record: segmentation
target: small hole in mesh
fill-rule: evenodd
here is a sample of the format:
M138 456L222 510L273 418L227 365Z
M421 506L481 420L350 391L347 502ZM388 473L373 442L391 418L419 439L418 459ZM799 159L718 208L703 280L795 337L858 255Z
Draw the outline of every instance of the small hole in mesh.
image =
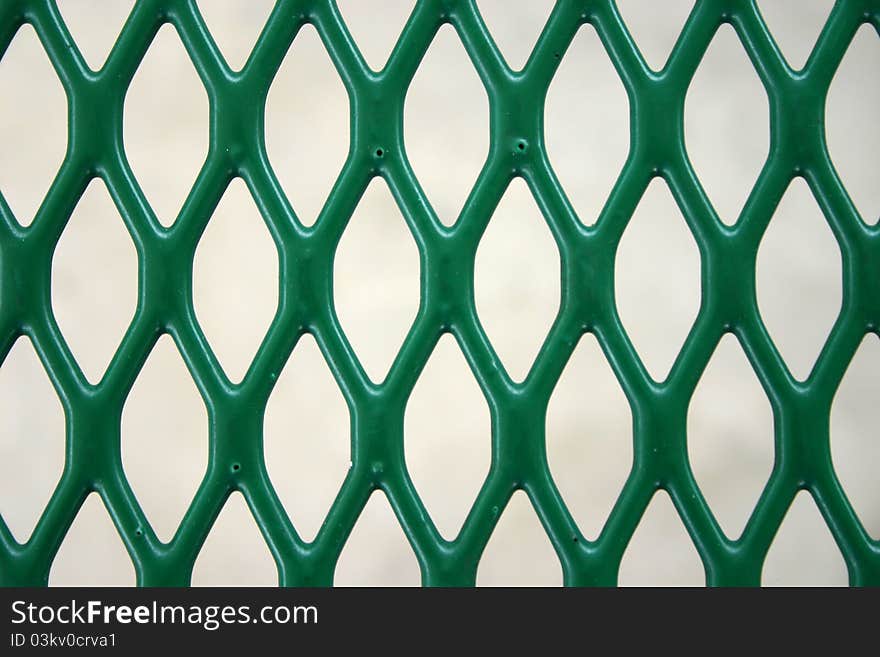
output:
M334 297L337 314L344 330L368 376L374 381L383 381L412 323L419 305L420 261L414 239L383 178L375 178L368 187L352 216L337 248L334 270Z
M277 381L266 407L264 426L264 451L267 470L275 491L288 514L298 534L303 540L310 541L315 537L349 469L350 458L349 415L345 401L314 338L306 333L300 339Z
M591 226L596 220L623 166L629 146L628 100L625 89L595 31L591 26L584 26L576 35L548 90L545 114L545 136L548 154L554 170L582 223Z
M880 339L874 334L869 334L864 337L847 370L835 396L831 414L830 437L831 453L835 470L847 497L854 508L867 532L875 539L880 535L880 498L876 467L880 460L880 443L877 439L877 429L880 425L880 405L876 404L880 396Z
M52 494L63 469L65 444L64 412L58 398L29 338L23 336L17 339L0 366L0 479L0 514L15 538L20 542L27 540Z
M628 402L595 337L587 333L581 339L562 373L548 405L546 425L547 459L555 482L569 511L586 537L591 540L598 536L626 480L632 465L632 416Z
M686 97L684 128L688 154L703 187L721 220L729 226L736 222L767 157L769 149L769 106L766 92L734 29L723 24L712 41L691 83Z
M615 263L615 290L619 315L639 355L652 377L659 381L665 379L696 317L700 304L700 255L693 237L668 187L662 179L655 178L650 184L638 205L619 245Z
M510 2L510 0L477 0L477 6L492 36L510 67L515 70L523 69L554 6L553 0L532 0L528 2Z
M477 574L477 586L562 586L562 571L558 557L525 492L517 491L513 495L493 531L480 559Z
M830 11L834 4L834 0L758 0L758 7L774 39L791 66L796 69L801 69L806 62L816 42L818 36L829 16Z
M278 581L277 568L266 543L242 494L235 490L229 497L215 521L196 559L192 574L192 586L275 586Z
M379 148L380 149L376 149L375 153L377 157L383 157L384 153L383 149Z
M418 69L407 93L404 110L404 132L407 154L417 177L440 221L448 227L455 223L485 161L489 144L489 109L486 91L452 26L445 25L438 32Z
M18 222L23 226L29 226L63 160L67 139L67 103L64 91L33 28L25 23L19 30L0 60L0 94L4 99L0 106L0 191Z
M49 586L134 586L136 582L134 566L100 496L92 492L83 503L66 534L52 563L49 578Z
M208 150L208 101L206 92L174 28L167 24L160 29L135 74L125 98L123 129L126 155L136 178L160 223L166 227L172 225L197 176Z
M716 348L696 388L688 410L687 438L690 462L695 478L715 517L728 537L734 538L740 535L769 477L774 461L773 415L769 401L736 338L726 333Z
M767 554L762 571L762 586L846 586L848 582L847 568L839 549L824 520L810 495L807 491L801 491L796 495L781 524Z
M142 508L159 539L167 542L173 537L205 473L208 457L208 420L205 405L170 335L162 335L154 346L136 379L123 408L121 431L122 464L127 478Z
M265 116L265 136L267 153L273 169L300 222L307 226L314 224L345 161L349 145L349 102L345 89L314 27L305 24L298 32L269 90Z
M801 178L795 178L783 196L768 226L759 246L756 271L757 301L763 321L793 376L802 381L809 375L841 308L842 298L841 252L829 225L805 181Z
M880 105L880 39L872 25L863 25L856 34L830 86L826 112L826 127L828 147L834 166L864 222L875 226L880 218L880 186L876 183L880 177L880 124L877 120L877 109Z
M616 4L627 27L649 67L655 70L663 68L694 5L694 0L665 0L661 3L654 0L616 0Z
M420 581L420 569L414 554L385 495L380 491L374 491L360 515L344 546L335 570L334 586L418 586Z
M212 36L220 49L224 58L233 70L241 70L249 56L274 4L274 0L199 0L198 7Z
M351 34L368 65L374 70L380 70L385 64L415 4L413 0L384 0L379 3L371 3L360 0L337 0L336 4Z
M278 254L270 233L244 181L237 177L231 182L211 218L196 250L193 267L193 300L197 318L224 370L233 382L240 381L248 369L276 311L278 300Z
M56 0L58 10L87 64L94 70L101 69L126 19L134 6L134 0L115 0L111 2L96 0Z
M491 426L488 405L453 335L443 334L416 383L406 407L404 432L406 465L418 493L441 534L450 541L456 536L488 473L491 456Z
M239 463L233 463L231 469L233 470L232 471L236 472L240 470L241 466Z
M666 491L657 491L637 526L621 561L618 580L620 586L702 586L705 582L704 569L698 553Z
M520 178L515 178L499 203L479 244L476 255L474 288L476 306L481 323L510 376L516 381L522 381L527 374L553 322L560 303L560 267L559 252L552 235L526 183Z
M103 180L96 178L91 181L76 206L54 252L52 264L52 305L59 327L84 374L93 383L101 379L125 332L133 317L137 302L138 260L133 242Z

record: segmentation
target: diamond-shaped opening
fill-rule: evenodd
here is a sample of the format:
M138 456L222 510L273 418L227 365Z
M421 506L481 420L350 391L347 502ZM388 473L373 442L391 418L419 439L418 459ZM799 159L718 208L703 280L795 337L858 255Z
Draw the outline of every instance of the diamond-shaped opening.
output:
M834 0L759 0L758 7L777 44L790 65L797 70L801 69L805 64L827 19L834 4Z
M632 463L632 414L627 400L596 339L591 333L581 338L559 380L548 405L546 425L546 445L548 462L555 482L568 508L585 537L592 540L599 535L629 473Z
M379 70L384 67L415 4L413 0L384 0L380 3L366 3L361 0L337 0L336 4L349 30L368 66L375 70Z
M482 325L511 378L520 382L525 378L554 320L560 304L560 258L556 243L526 183L521 178L514 178L499 204L477 248L474 279L475 303Z
M172 225L193 184L208 151L208 101L207 94L174 28L167 23L159 31L136 72L125 99L123 130L126 154L136 177L160 223L165 226Z
M405 416L405 451L407 468L423 502L441 534L449 540L456 536L488 473L491 457L491 424L488 406L478 385L454 338L445 333L440 339L418 380L407 404Z
M267 470L275 490L301 538L310 541L316 536L350 466L349 415L346 403L313 337L307 333L301 338L277 381L267 404L264 425L264 451Z
M375 381L383 380L413 321L419 306L420 262L415 242L384 180L375 178L367 188L350 221L337 248L334 271L334 295L336 311L348 338L368 376Z
M349 146L349 102L345 89L314 27L305 24L299 31L281 65L268 94L265 117L266 148L273 170L286 193L301 223L309 227L314 223L344 163Z
M620 564L618 582L620 586L702 586L705 582L705 573L700 557L683 524L668 494L664 491L657 491L648 506L631 539Z
M880 340L875 334L868 334L863 340L848 368L835 396L831 412L830 445L834 467L849 500L858 514L865 529L875 539L880 537L880 499L876 467L880 460L880 442L877 438L880 425L880 405L876 404L880 396Z
M212 36L230 67L236 71L240 70L245 64L266 21L270 12L275 4L275 0L199 0L198 7Z
M526 63L537 41L554 5L554 0L532 0L528 2L510 2L510 0L478 0L477 5L486 25L508 64L514 70L521 70Z
M124 223L102 179L93 179L78 202L54 252L52 267L52 304L57 322L74 356L88 379L94 383L101 379L133 317L137 302L138 267L136 250Z
M242 494L235 490L229 497L215 521L200 551L193 567L192 586L275 586L278 582L277 566Z
M689 458L694 475L706 500L724 532L732 539L741 533L770 474L774 460L773 416L771 405L734 335L724 334L706 368L690 402L687 429Z
M848 582L847 568L839 549L824 520L808 492L802 490L796 497L788 510L767 554L762 571L762 586L846 586Z
M517 491L513 495L494 529L479 561L476 582L478 586L561 586L563 582L561 565L558 557L526 494L522 491Z
M163 334L152 349L130 392L123 409L121 431L122 461L126 476L143 510L160 540L167 541L172 538L205 473L208 457L208 417L203 401L171 337Z
M381 491L374 491L367 503L347 540L337 563L334 578L334 586L418 586L420 582L420 568L410 545L407 540L387 499Z
M765 90L734 29L728 25L722 25L711 43L689 87L686 100L684 126L688 154L700 181L720 218L725 224L734 225L769 153L769 101Z
M275 313L278 303L279 267L277 250L266 225L244 181L237 177L231 183L215 210L197 247L193 267L193 298L196 316L224 369L233 382L239 382L247 371Z
M801 381L808 376L841 308L842 298L842 270L840 248L806 182L801 178L795 178L785 193L761 241L757 257L756 278L758 304L764 323L793 376Z
M417 176L441 222L449 227L455 223L487 156L489 144L489 110L487 92L452 26L445 25L439 30L416 73L405 100L404 133L408 157Z
M876 73L880 68L880 41L876 28L865 24L858 30L833 79L829 90L826 111L826 130L829 153L854 204L867 224L874 225L880 220L880 186L876 182L880 176L880 124L877 120L876 108L880 106L880 77Z
M64 413L58 398L29 338L21 337L14 344L0 367L0 480L0 514L15 538L20 542L27 540L50 498L62 472L64 461Z
M134 5L134 0L117 0L110 2L103 0L56 0L59 11L88 66L94 70L99 70L103 65L118 36L123 25Z
M134 586L136 579L134 566L100 496L95 492L86 498L68 531L52 563L49 576L49 586Z
M661 3L654 0L615 0L618 9L648 66L655 70L659 70L663 68L694 5L694 0L665 0Z
M595 222L626 159L629 146L629 107L627 94L595 30L590 26L586 26L577 33L549 87L545 112L545 137L547 148L554 170L582 223L590 226Z
M0 106L0 167L0 191L20 224L25 227L31 223L64 157L67 139L67 100L60 82L33 28L26 24L20 28L0 60L0 92L5 100Z
M648 187L621 239L615 262L615 290L619 315L634 345L651 376L658 380L665 379L696 317L700 304L700 255L693 237L668 187L662 179L655 178Z

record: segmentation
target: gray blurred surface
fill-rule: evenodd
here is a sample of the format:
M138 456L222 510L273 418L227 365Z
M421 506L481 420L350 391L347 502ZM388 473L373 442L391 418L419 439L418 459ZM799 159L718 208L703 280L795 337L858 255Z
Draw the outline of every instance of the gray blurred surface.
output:
M588 537L598 534L630 466L632 433L629 407L593 338L584 336L553 397L548 420L548 455L559 488ZM171 340L159 344L126 405L123 427L124 468L160 536L170 538L205 469L207 443L206 411ZM451 337L434 354L406 412L406 457L416 484L444 535L454 537L488 468L490 437L487 405ZM304 536L313 537L347 470L347 409L317 348L306 339L295 351L266 412L266 451L270 476ZM772 419L769 404L735 339L723 340L690 409L691 452L698 481L730 536L737 536L772 467ZM414 241L380 179L356 211L340 249L336 273L337 306L343 326L373 379L381 381L416 311L419 263ZM171 27L165 27L134 82L125 111L125 143L136 177L164 223L171 224L204 158L207 145L207 98ZM545 125L551 162L585 224L595 221L628 149L627 99L591 27L584 27L569 51L549 96ZM487 97L451 29L443 29L410 90L405 117L406 143L416 174L443 221L452 224L487 153ZM623 321L653 374L662 379L686 335L699 301L699 256L676 206L651 188L624 237L617 286ZM318 39L304 31L291 50L271 92L266 124L269 159L303 223L314 221L347 152L347 100ZM733 222L768 152L767 98L732 31L711 47L687 104L687 146L701 180L724 221ZM521 375L527 371L558 306L558 252L536 206L527 202L503 202L478 251L478 311L505 364ZM76 357L98 379L133 314L135 253L111 202L83 203L65 232L53 279L53 304ZM758 286L766 321L784 357L808 373L840 305L840 254L809 192L783 204L759 259ZM277 302L270 237L245 189L225 196L223 226L211 226L196 261L197 313L225 369L241 373L247 367ZM64 454L61 408L26 339L22 338L0 368L0 511L19 540L26 540L60 472ZM63 157L65 136L64 96L29 28L23 28L0 63L0 92L17 100L0 104L0 188L22 223L28 223ZM864 27L834 82L828 108L829 146L836 166L866 220L877 221L880 198L877 176L880 39ZM876 399L880 390L878 340L868 336L841 388L832 417L832 451L845 487L869 531L880 531L880 505L873 470L880 456ZM657 493L623 560L621 584L700 584L704 578L697 554L665 493ZM373 495L339 561L338 584L418 584L418 564L382 493ZM524 494L516 494L493 536L477 576L479 584L560 584L561 569ZM846 583L844 565L808 494L801 494L783 524L764 569L767 583ZM52 584L133 583L133 569L97 495L86 501L51 570ZM231 498L196 563L195 584L272 584L272 560L240 496ZM488 25L516 69L524 62L552 2L480 0ZM413 2L338 2L373 67L380 67ZM125 2L58 0L79 44L88 44L90 64L98 68L125 15ZM831 2L759 2L792 63L803 63ZM651 64L660 68L688 11L648 0L619 2ZM244 60L272 3L239 3L212 1L205 18L237 69ZM530 285L523 288L521 263L512 254L527 258ZM296 154L320 155L311 168ZM442 147L451 139L462 140L461 151ZM529 194L514 184L511 199ZM796 4L798 20L785 18Z

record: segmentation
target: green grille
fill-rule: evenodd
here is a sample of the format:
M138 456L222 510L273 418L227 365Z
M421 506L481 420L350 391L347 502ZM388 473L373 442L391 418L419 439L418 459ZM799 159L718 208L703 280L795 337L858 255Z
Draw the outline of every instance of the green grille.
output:
M424 585L473 585L482 551L514 490L525 490L560 560L566 585L614 585L626 546L655 490L667 490L703 561L709 585L757 585L770 543L797 491L809 489L842 553L853 585L880 584L880 545L867 535L834 474L829 449L829 415L833 396L862 337L880 323L880 230L861 221L828 156L823 126L825 98L833 76L858 27L867 21L880 30L880 0L838 0L804 70L796 73L786 63L751 0L698 0L663 71L648 69L611 0L558 0L524 70L517 74L507 67L472 0L419 0L385 68L377 74L367 67L332 0L279 0L241 74L228 69L193 0L139 0L101 71L88 70L52 0L4 0L0 5L0 57L24 21L33 24L65 88L69 104L69 146L63 163L30 228L22 229L0 197L0 356L4 357L20 334L29 335L63 402L67 420L66 465L61 479L29 542L19 545L0 520L0 584L45 585L52 561L82 502L92 490L100 494L135 565L140 585L188 585L198 552L231 491L241 490L275 559L281 585L330 585L340 552L372 491L383 489L417 557ZM262 454L262 422L267 399L298 339L307 331L315 336L351 409L352 467L314 542L301 541L270 483ZM155 342L166 331L173 337L210 411L209 468L173 540L158 541L122 471L119 422L127 394ZM441 334L453 333L492 408L492 466L456 541L442 539L408 476L403 452L403 418L408 396ZM552 479L545 454L544 429L548 399L578 340L586 331L595 334L630 402L634 418L634 463L599 539L590 542L580 533ZM384 382L378 386L367 378L336 317L331 290L335 248L365 188L375 175L385 178L419 246L422 272L420 310ZM137 247L140 269L137 311L102 381L88 384L58 329L50 303L50 270L54 248L87 182L97 175L105 180ZM695 481L688 460L685 429L689 399L723 333L735 333L773 406L776 465L739 540L724 536ZM234 176L244 178L274 238L281 262L280 306L242 384L228 381L194 316L191 282L194 250L221 196ZM502 368L475 311L473 280L475 249L500 198L516 175L526 180L561 251L562 304L528 378L515 384ZM843 308L809 378L801 384L788 372L757 311L754 271L758 245L779 200L794 176L804 176L843 250ZM646 187L658 175L666 180L698 244L702 263L702 306L666 381L652 381L622 327L615 305L613 272L617 244ZM127 87L160 26L174 24L210 96L210 152L176 221L168 230L159 224L125 157L121 115ZM631 153L594 228L580 222L554 174L543 143L543 106L548 86L578 28L588 22L595 27L628 92L631 110ZM314 227L300 224L269 165L262 132L267 91L291 43L306 22L316 27L347 89L351 101L350 154ZM402 131L405 92L440 25L453 25L489 93L490 153L454 228L443 227L408 164ZM685 152L682 115L688 85L720 24L732 24L770 96L770 155L735 226L722 224L701 187Z

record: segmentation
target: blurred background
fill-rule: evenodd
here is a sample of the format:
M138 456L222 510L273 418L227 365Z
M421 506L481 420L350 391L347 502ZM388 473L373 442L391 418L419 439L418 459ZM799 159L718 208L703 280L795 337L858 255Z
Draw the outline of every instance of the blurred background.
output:
M207 466L207 411L172 340L165 335L153 350L125 405L122 430L124 471L161 540L171 539ZM597 537L631 467L633 422L628 404L595 338L582 338L552 397L546 425L550 468L567 505L587 538ZM406 408L406 460L416 486L442 535L454 539L489 467L490 411L454 339L445 335L435 350ZM338 246L333 293L342 325L371 379L382 381L419 307L419 259L415 242L384 182L372 181ZM735 337L722 339L696 391L688 416L689 451L697 480L726 534L738 537L769 475L773 459L773 419L770 404ZM269 474L296 527L307 540L315 536L349 466L347 407L314 340L306 336L294 351L266 408L265 445ZM62 236L53 261L52 302L62 332L89 380L99 381L135 311L137 252L102 181L91 182ZM623 324L652 377L664 379L700 307L700 262L696 244L664 181L652 182L621 241L616 268L616 294ZM195 255L194 282L197 318L230 379L240 380L265 334L278 300L278 263L273 241L244 183L235 179L220 202ZM476 308L490 339L514 380L525 377L559 307L559 251L526 185L515 179L494 215L477 252ZM806 378L841 307L841 252L807 184L795 179L774 216L759 250L757 278L760 310L772 337L795 377ZM208 98L173 26L159 31L126 96L123 139L135 176L163 224L172 224L208 151ZM567 52L547 95L545 141L556 174L584 224L594 223L623 164L629 145L628 97L592 26L583 26ZM446 25L436 37L407 93L404 140L414 171L441 220L453 224L488 153L487 95L454 30ZM714 38L688 93L685 128L687 152L722 221L734 223L769 152L768 98L734 31L725 25ZM302 223L313 224L347 155L348 97L314 28L298 34L271 88L265 118L269 161ZM21 28L0 63L0 189L20 224L29 225L65 154L66 96L32 28ZM20 337L0 369L0 512L19 542L26 541L59 478L64 458L64 419L59 401L28 339ZM880 40L874 28L861 27L832 84L825 118L832 160L865 222L875 224L880 212L879 170ZM880 457L880 340L869 334L862 343L835 399L832 417L833 463L867 531L880 536L880 502L873 468ZM561 568L525 493L516 493L504 513L480 563L478 585L561 584ZM373 494L339 560L336 584L418 585L419 566L382 492ZM846 584L845 564L811 497L803 492L795 500L768 555L763 577L766 584ZM667 494L655 495L624 556L620 584L703 584L703 568ZM241 495L231 496L195 564L194 585L275 584L275 566ZM52 567L50 584L134 584L134 569L97 494L83 505ZM552 0L476 0L489 29L512 68L522 68L552 8ZM368 65L381 69L414 4L411 0L337 0ZM233 70L243 66L273 4L270 0L199 0L207 25ZM649 66L661 69L694 2L618 0L619 9ZM129 0L58 0L59 9L91 68L100 68L133 3ZM768 26L793 69L805 64L833 1L758 0Z

